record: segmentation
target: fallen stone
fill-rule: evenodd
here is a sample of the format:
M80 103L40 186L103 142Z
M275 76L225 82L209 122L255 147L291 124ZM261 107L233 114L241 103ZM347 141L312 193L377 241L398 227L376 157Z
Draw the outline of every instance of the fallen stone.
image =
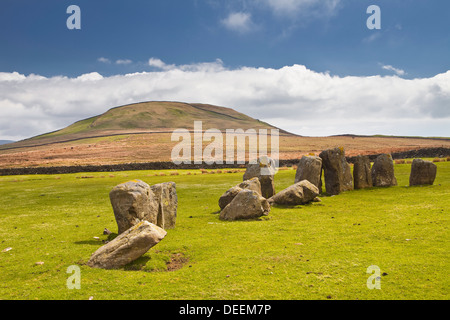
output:
M122 233L113 240L104 245L94 252L87 263L87 265L93 268L114 269L122 267L131 262L137 259L147 252L151 248L157 244L166 236L167 232L163 229L147 221L141 221Z
M326 192L331 195L335 195L339 194L344 191L353 190L353 179L350 166L346 161L344 148L340 147L340 148L329 149L321 152L319 156L322 160L322 164L324 172L325 184Z
M254 219L258 218L262 216L267 216L270 211L270 205L268 201L258 193L256 191L250 190L242 189L224 209L220 213L220 219L232 221L232 220L249 219Z
M394 165L392 157L390 154L383 154L378 156L375 160L371 170L371 174L373 183L373 186L380 187L388 187L397 185L397 180L394 174Z
M414 159L411 166L411 170L410 174L409 183L410 186L421 185L433 185L436 177L437 171L437 166L430 161L426 161L421 159Z
M118 228L118 234L120 234L131 227L144 220L156 224L159 207L159 204L153 192L148 184L140 180L134 180L115 186L109 194Z
M315 200L314 199L319 195L319 190L317 187L307 180L302 181L298 182L279 192L270 198L268 200L270 204L286 205L290 205L292 206L305 204Z
M318 188L313 184L307 180L304 180L297 183L303 188L303 192L304 196L303 203L304 204L314 201L314 199L318 196L320 192Z

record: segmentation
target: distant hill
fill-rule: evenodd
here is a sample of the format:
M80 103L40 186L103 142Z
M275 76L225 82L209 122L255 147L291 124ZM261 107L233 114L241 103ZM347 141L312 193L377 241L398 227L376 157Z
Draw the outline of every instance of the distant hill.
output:
M225 132L226 129L274 129L278 128L229 108L205 104L173 102L158 102L154 101L132 104L113 108L100 115L78 121L71 125L60 130L44 134L17 142L7 147L8 149L22 147L43 146L41 145L73 141L90 138L133 134L156 133L167 133L179 128L194 130L194 121L202 121L204 130L212 128ZM281 134L291 134L279 128ZM0 150L5 149L0 146Z
M8 140L0 140L0 145L1 145L12 143L16 141Z
M155 101L132 104L113 108L100 115L78 121L65 128L20 141L0 146L0 169L8 168L69 166L127 164L158 162L171 162L171 152L178 141L172 141L171 137L174 130L183 128L193 131L195 121L202 121L204 130L217 129L224 133L226 129L268 129L278 129L269 124L228 108L205 104L174 102L159 102ZM279 129L279 160L297 160L303 155L312 153L317 155L323 150L335 147L344 147L347 156L362 154L392 153L429 148L450 148L450 139L439 139L416 137L364 136L347 135L324 137L312 137L295 135ZM270 153L271 141L269 131L267 145ZM204 149L210 142L203 142ZM248 143L244 151L248 154Z

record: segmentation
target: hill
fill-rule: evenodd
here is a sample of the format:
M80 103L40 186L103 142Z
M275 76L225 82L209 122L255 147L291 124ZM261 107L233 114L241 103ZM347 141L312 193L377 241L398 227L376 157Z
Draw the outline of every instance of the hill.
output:
M203 121L203 130L214 128L224 133L226 129L277 129L276 127L228 108L205 104L173 102L160 102L154 101L133 104L113 108L100 115L79 121L65 128L6 145L0 145L0 168L46 167L52 166L107 165L115 164L159 162L171 161L171 151L178 142L171 141L172 130L182 128L194 130L194 121ZM345 135L326 137L311 137L295 135L280 129L279 147L281 160L297 159L308 153L319 153L325 149L338 146L344 147L348 156L360 154L374 154L386 152L392 153L427 148L450 147L450 139L412 137L366 136ZM209 144L205 142L203 147Z
M259 120L254 119L233 109L204 104L192 104L176 102L157 102L153 101L133 104L113 108L100 115L79 121L63 129L23 140L7 147L7 149L38 146L63 142L81 140L91 138L133 134L156 133L170 133L179 128L194 130L194 121L201 121L209 127L224 131L231 128L254 129L278 129L273 126ZM279 130L285 134L289 133Z

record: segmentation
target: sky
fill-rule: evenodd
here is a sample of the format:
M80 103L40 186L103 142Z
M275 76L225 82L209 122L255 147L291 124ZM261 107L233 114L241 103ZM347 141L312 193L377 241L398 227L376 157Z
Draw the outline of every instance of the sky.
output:
M113 107L137 102L162 100L214 104L231 108L294 133L307 136L322 136L342 134L428 136L450 136L450 0L262 0L136 0L130 1L70 0L1 0L0 5L0 140L18 140L62 128L78 120L100 114ZM378 5L380 29L369 28L374 12L367 9L373 5ZM73 20L73 11L66 12L71 4L80 7L80 19ZM80 29L68 29L68 21L79 22Z

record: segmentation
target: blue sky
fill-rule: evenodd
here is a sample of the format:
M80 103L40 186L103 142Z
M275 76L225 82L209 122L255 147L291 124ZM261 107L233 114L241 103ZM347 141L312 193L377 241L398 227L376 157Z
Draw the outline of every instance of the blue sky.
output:
M63 127L81 118L94 115L121 104L157 99L212 103L230 107L303 135L322 135L348 133L367 134L432 135L449 136L450 71L450 1L444 0L228 0L160 0L107 1L83 0L63 1L1 0L0 5L0 115L0 139L18 139ZM66 27L67 7L73 4L81 8L81 30L70 30ZM370 16L366 11L371 4L381 8L381 30L369 30L365 23ZM361 112L370 111L366 118L349 117L349 113L359 109L361 105ZM105 99L91 89L93 84L111 98ZM325 118L325 110L330 123L314 123L317 117ZM28 124L20 131L12 125L15 121ZM344 128L334 125L335 118L347 123ZM300 114L298 119L292 119L292 112ZM386 120L395 117L400 121L395 123ZM246 92L238 90L249 85Z
M405 71L407 77L424 77L447 71L450 65L450 2L445 0L401 0L396 1L354 0L329 1L331 6L336 3L332 10L320 5L302 6L302 1L288 0L275 1L255 0L251 1L173 0L94 1L90 0L60 1L2 0L0 7L0 41L3 45L0 54L0 70L7 72L34 73L46 76L62 75L73 76L95 71L105 75L150 70L146 63L150 57L157 57L170 64L186 64L221 59L226 66L233 68L243 66L277 68L288 65L301 64L318 72L328 71L337 75L361 75L388 74L392 71L382 69L382 65L389 65ZM81 7L82 30L67 30L66 25L66 9L71 3ZM371 3L380 6L382 14L382 30L369 30L366 26L367 15L366 10ZM235 28L225 22L232 15L240 13L244 20L240 25L237 19ZM114 62L118 60L133 61L128 64L104 64L97 60L102 57Z

